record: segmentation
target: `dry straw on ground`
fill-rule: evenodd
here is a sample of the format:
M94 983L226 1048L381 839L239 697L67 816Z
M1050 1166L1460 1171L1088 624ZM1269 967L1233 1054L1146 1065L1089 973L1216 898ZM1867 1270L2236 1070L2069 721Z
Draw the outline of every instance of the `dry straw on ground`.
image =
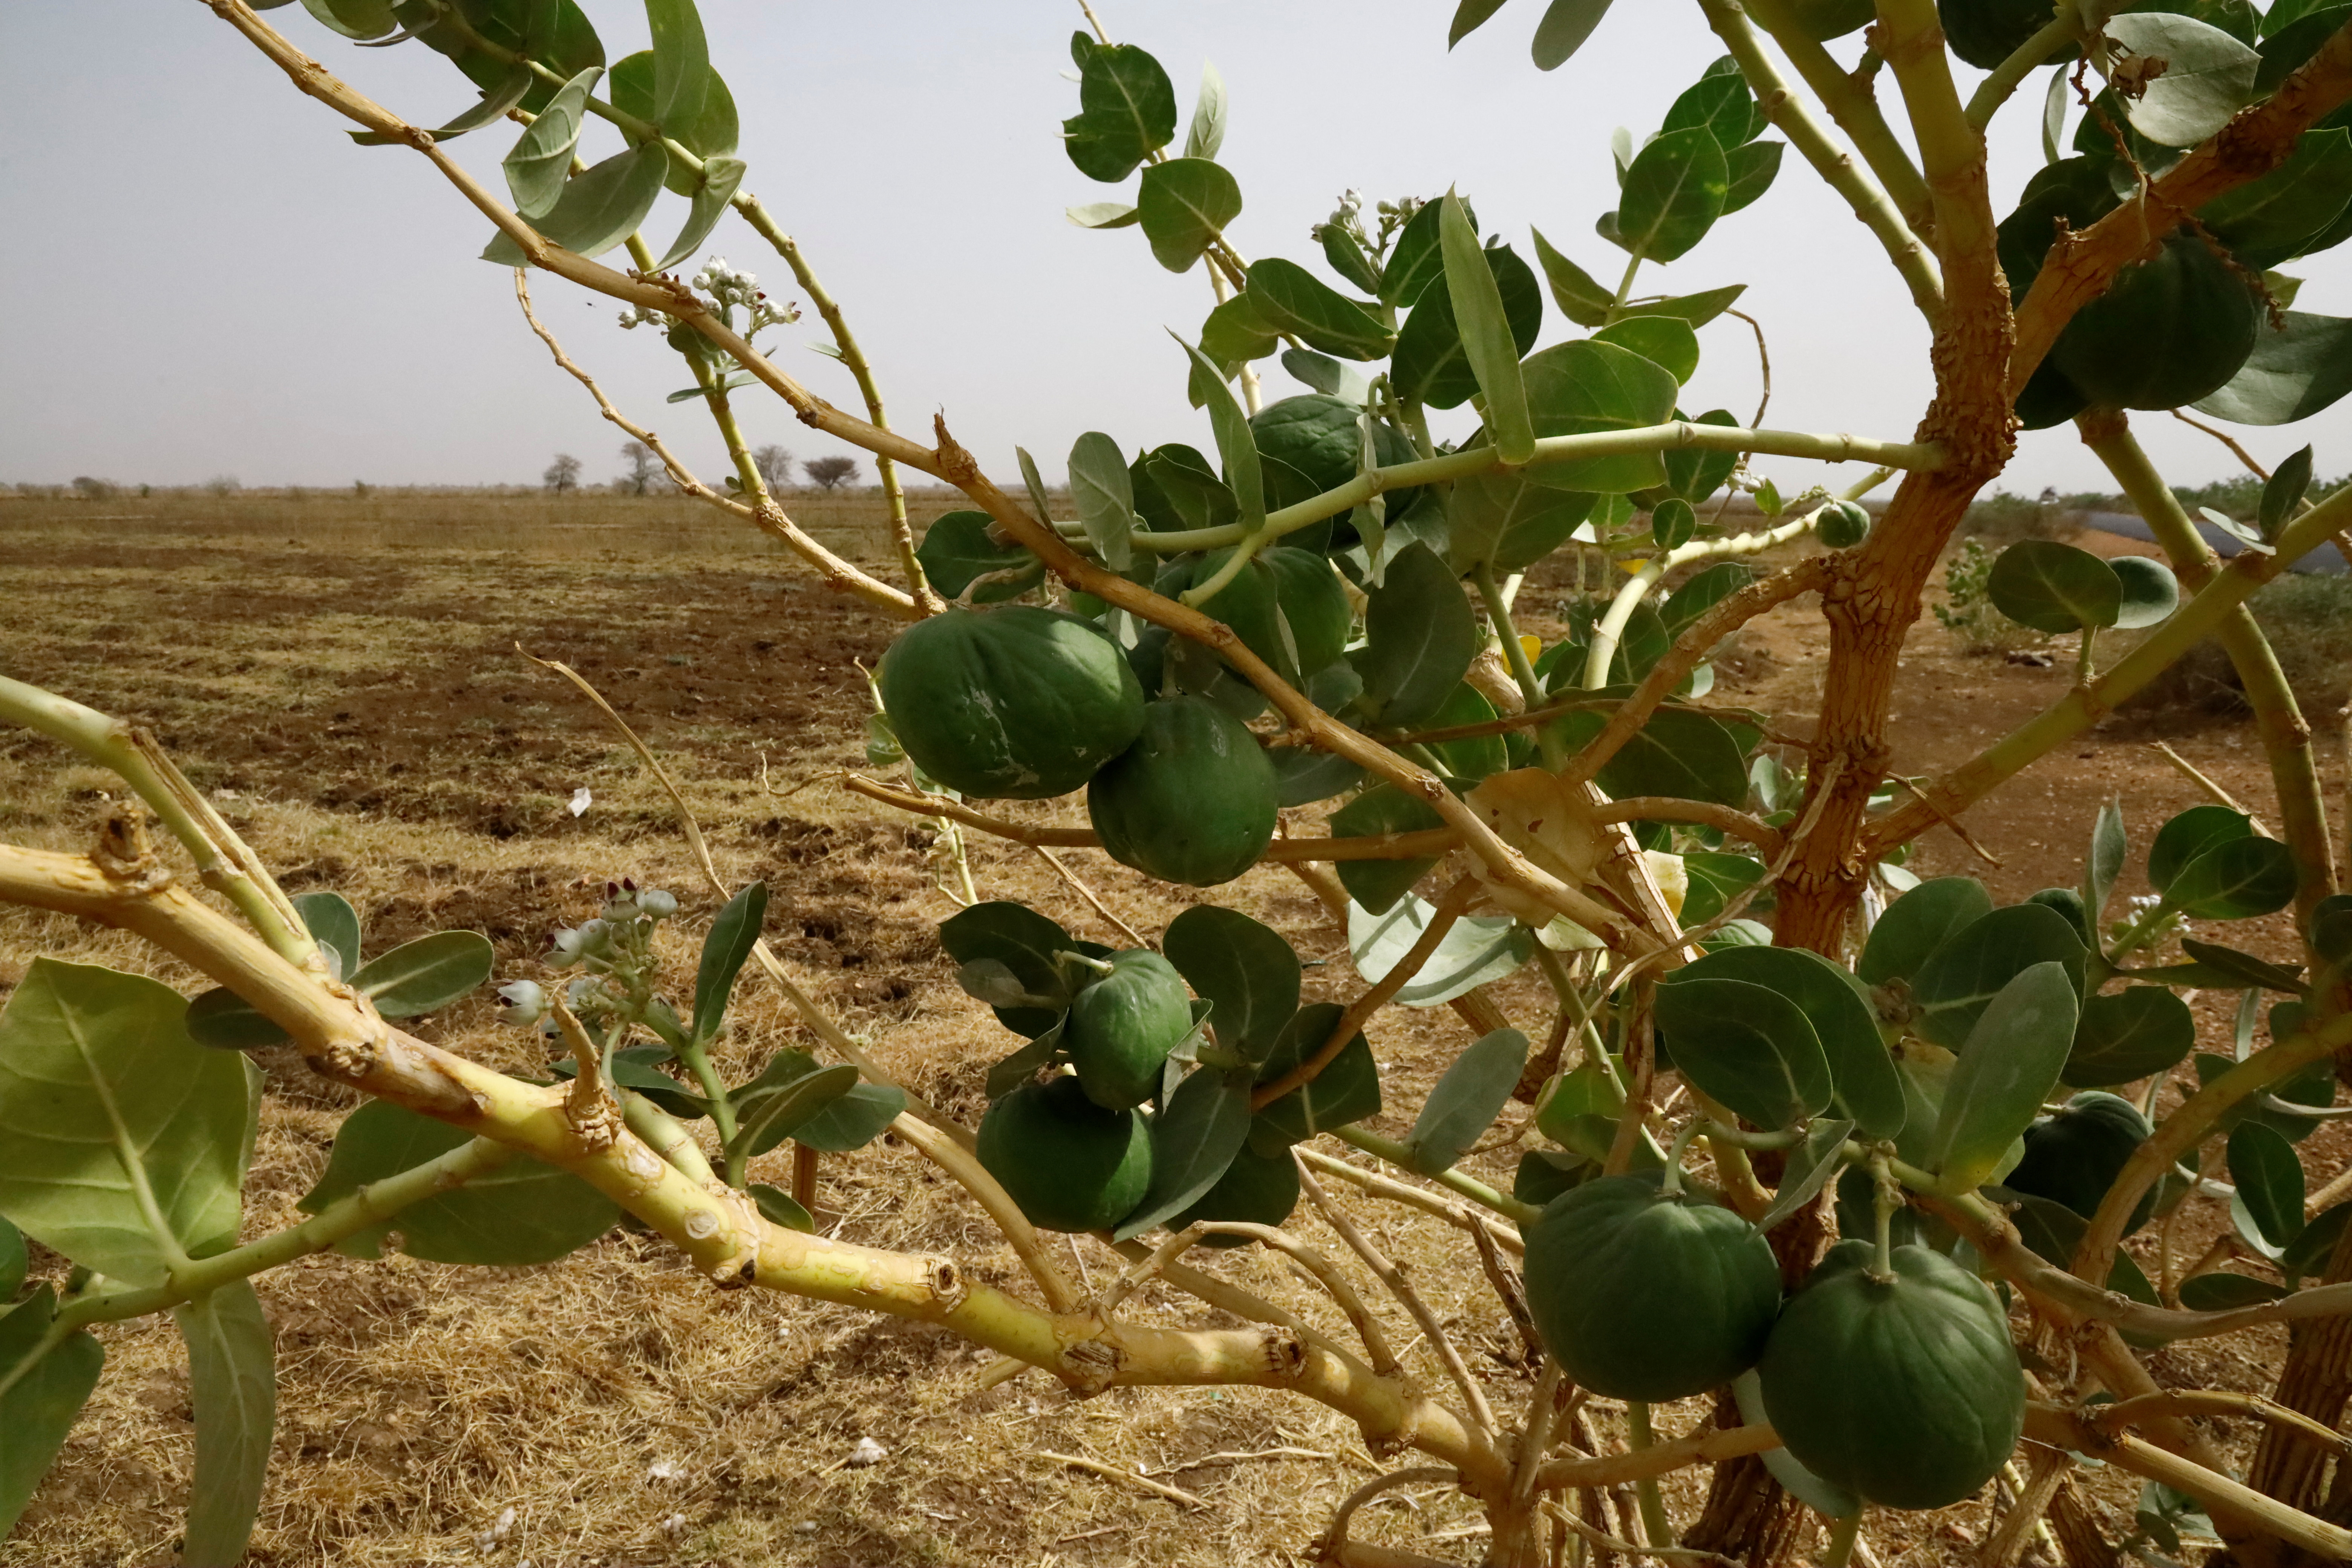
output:
M579 667L678 770L729 879L770 881L770 936L795 973L908 1083L966 1121L979 1116L984 1068L1014 1042L955 984L932 932L953 906L933 885L928 829L835 791L827 771L858 763L868 665L887 628L814 584L768 544L673 500L255 498L0 503L0 563L52 585L0 635L0 668L153 727L294 889L334 888L362 910L373 950L435 928L480 929L497 944L500 978L529 975L543 931L593 911L608 875L672 887L687 904L677 963L711 912L659 793L573 692L512 655L513 645ZM757 1292L717 1293L659 1243L623 1230L557 1265L509 1271L319 1257L257 1281L278 1341L279 1444L251 1561L261 1563L1219 1563L1294 1561L1372 1464L1353 1429L1323 1407L1265 1393L1120 1389L1080 1404L1037 1373L975 1393L987 1357L936 1330ZM184 1363L168 1323L110 1326L106 1379L0 1565L150 1563L172 1553L191 1453ZM1014 1260L974 1205L909 1149L887 1143L824 1163L821 1205L845 1239L954 1255L986 1279L1020 1289ZM1412 1276L1500 1408L1517 1409L1530 1384L1516 1333L1449 1228L1335 1184L1334 1199ZM281 1226L321 1168L348 1096L274 1060L248 1199L247 1235ZM46 847L80 844L112 781L14 734L0 737L0 833ZM1343 997L1355 984L1340 932L1297 881L1264 868L1214 896L1285 931L1307 958L1310 995ZM26 910L0 911L0 991L38 954L147 969L191 990L194 980L119 938ZM1793 609L1759 626L1723 689L1733 699L1792 709L1818 658L1818 616ZM1358 1516L1357 1537L1472 1560L1477 1513L1444 1487L1403 1489ZM1396 1132L1467 1034L1447 1011L1394 1014L1375 1030ZM975 840L971 868L984 896L1024 899L1087 937L1121 941L1048 864L1015 846ZM1983 1499L1937 1515L1873 1519L1886 1563L1965 1562L1988 1514ZM2235 1341L2156 1361L2166 1382L2255 1390L2282 1346ZM1181 908L1166 888L1078 850L1068 861L1124 921L1154 934ZM528 1036L495 1026L484 994L426 1026L443 1044L518 1071L537 1059ZM751 975L729 1046L730 1077L801 1036L785 1007ZM1302 1215L1299 1225L1349 1269L1418 1379L1445 1383L1425 1341L1350 1255ZM1337 1331L1327 1300L1255 1248L1209 1264ZM870 500L803 519L845 551L876 540ZM1199 1500L1198 1508L1046 1455L1134 1472ZM1501 988L1514 1017L1548 1017L1531 974ZM1507 1186L1516 1146L1475 1156L1474 1172ZM1696 1510L1700 1479L1685 1472L1666 1488L1678 1517ZM1545 581L1523 597L1541 632L1561 585ZM1155 1286L1132 1310L1202 1320ZM2188 787L2160 762L2134 775L2143 792ZM1067 1244L1097 1283L1113 1258L1091 1242ZM1706 1419L1702 1401L1662 1413L1670 1435ZM2111 1518L2127 1517L2128 1488L2098 1482ZM2024 850L1996 881L2039 885ZM1922 852L1959 870L1967 852L1939 841ZM1048 803L1038 820L1079 821L1074 804ZM594 804L576 819L564 803L584 784ZM2246 784L2210 750L2200 764Z

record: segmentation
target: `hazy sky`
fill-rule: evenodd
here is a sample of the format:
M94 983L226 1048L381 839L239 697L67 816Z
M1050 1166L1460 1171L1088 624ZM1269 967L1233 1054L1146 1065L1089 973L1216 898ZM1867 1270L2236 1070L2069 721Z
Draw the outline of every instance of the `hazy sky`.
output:
M530 481L559 449L610 475L619 438L520 321L505 270L476 258L489 227L413 153L352 145L339 117L307 98L196 0L5 0L0 19L0 269L12 309L0 321L0 481L59 481L82 473L169 484L231 473L249 484ZM713 53L742 107L748 182L780 216L852 317L901 427L921 431L936 409L997 474L1024 444L1055 475L1078 433L1103 428L1126 447L1209 437L1182 397L1183 360L1164 328L1194 333L1211 301L1204 277L1161 270L1137 229L1095 234L1066 224L1066 205L1132 195L1079 175L1060 149L1057 121L1076 110L1066 47L1078 7L1054 0L703 1ZM1526 58L1540 0L1517 0L1450 57L1443 42L1453 0L1104 0L1113 35L1152 49L1174 78L1185 113L1204 57L1228 81L1232 123L1223 153L1248 205L1231 235L1243 252L1321 265L1307 232L1348 185L1374 197L1462 189L1523 254L1530 224L1596 273L1613 279L1622 257L1591 232L1615 196L1607 143L1612 125L1651 133L1674 95L1721 52L1691 4L1622 3L1581 56L1547 76ZM1643 285L1679 293L1745 279L1775 356L1770 426L1908 438L1927 395L1924 330L1867 236L1793 153L1772 193ZM612 394L715 479L724 455L693 409L661 403L690 379L655 334L619 331L612 304L546 279L541 313ZM417 44L362 50L327 32L294 5L268 16L332 69L418 123L436 124L473 100L455 68ZM1759 381L1748 329L1727 317L1702 333L1706 357L1685 405L1753 413ZM2108 487L2067 426L2027 438L2005 484L2018 490ZM2314 439L2323 475L2352 469L2352 400L2293 432L2241 432L2266 462ZM2236 471L2219 445L2158 414L2137 422L2177 483ZM1997 124L1995 190L2012 193L2037 161L2038 81ZM846 373L801 346L823 333L814 316L765 340L780 363L825 397L856 406ZM2304 264L2303 309L2352 314L2352 246ZM762 395L743 397L750 430L809 458L836 449ZM731 216L710 247L792 298L787 268ZM643 14L625 0L589 0L612 58L644 46ZM515 129L501 124L454 144L492 187ZM1823 476L1817 467L1768 459L1785 488ZM666 240L685 205L666 197L646 229ZM592 121L592 159L619 144ZM1546 342L1575 331L1548 311ZM1269 393L1300 390L1272 370Z

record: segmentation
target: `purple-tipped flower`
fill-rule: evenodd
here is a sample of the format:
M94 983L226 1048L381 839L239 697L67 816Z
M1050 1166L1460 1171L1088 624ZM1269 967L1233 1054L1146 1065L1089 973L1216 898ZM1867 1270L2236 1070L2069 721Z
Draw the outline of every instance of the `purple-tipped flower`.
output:
M520 980L499 987L498 994L500 999L498 1016L500 1022L520 1026L527 1026L538 1022L546 1013L546 997L542 987L530 980Z

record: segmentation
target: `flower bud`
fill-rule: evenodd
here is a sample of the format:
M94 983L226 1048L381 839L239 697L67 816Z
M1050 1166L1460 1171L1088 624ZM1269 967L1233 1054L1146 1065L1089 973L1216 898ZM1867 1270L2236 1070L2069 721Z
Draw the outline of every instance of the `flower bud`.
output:
M664 890L648 889L638 896L637 904L642 914L656 920L670 918L677 912L678 904L675 896Z
M498 993L500 1002L497 1016L501 1023L518 1026L529 1026L539 1021L546 1011L546 997L542 987L530 980L520 980L499 987Z

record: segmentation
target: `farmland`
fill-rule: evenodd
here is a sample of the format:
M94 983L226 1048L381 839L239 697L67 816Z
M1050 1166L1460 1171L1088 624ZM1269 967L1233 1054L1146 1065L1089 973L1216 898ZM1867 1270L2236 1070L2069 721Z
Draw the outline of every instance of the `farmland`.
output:
M982 1074L1013 1042L961 990L932 931L949 913L934 827L845 794L839 773L862 767L866 677L890 629L758 537L679 499L259 495L0 500L0 572L23 587L0 634L0 669L151 728L293 891L336 889L361 910L372 950L436 929L478 929L494 941L500 979L530 975L545 931L593 912L608 876L676 889L696 935L718 902L688 856L668 799L590 704L520 653L567 662L595 684L675 772L730 883L770 882L769 936L800 980L907 1085L968 1122L983 1110ZM259 1282L278 1345L280 1425L256 1563L1255 1563L1300 1547L1370 1467L1353 1428L1322 1407L1237 1391L1194 1397L1127 1387L1076 1404L1037 1375L975 1392L986 1357L943 1332L764 1292L716 1293L657 1238L624 1229L558 1265L497 1271L320 1256ZM2136 836L2205 795L2148 744L2159 739L2249 803L2269 798L2261 747L2238 721L2126 714L2010 783L1966 819L1981 856L1941 829L1917 846L1915 870L1978 875L2005 901L2068 878L2098 800L2117 793ZM149 1563L168 1552L184 1499L190 1438L185 1373L167 1321L110 1326L109 1376L0 1563ZM2068 671L1962 656L1930 620L1913 636L1893 714L1897 771L1920 775L1958 762L2059 695ZM976 1209L908 1149L890 1142L824 1164L820 1219L846 1240L957 1255L976 1278L1015 1288L1019 1269ZM290 1222L355 1094L314 1079L289 1055L272 1060L245 1223L250 1235ZM1518 1393L1522 1348L1483 1282L1441 1266L1444 1231L1399 1208L1358 1205L1359 1220L1418 1276L1485 1378ZM111 781L35 738L0 736L0 825L12 841L58 848L85 845ZM1814 709L1823 670L1819 612L1803 599L1749 626L1720 659L1715 699L1785 715ZM1305 886L1266 865L1214 895L1289 935L1310 962L1309 995L1345 999L1356 984L1342 935ZM1091 938L1119 938L1058 868L1025 847L973 836L968 857L981 896L1024 899ZM0 992L38 954L143 968L189 990L198 982L114 935L14 909L0 914ZM2187 1347L2151 1358L2159 1379L2210 1388L2265 1389L2284 1335ZM1416 1098L1466 1036L1442 1008L1384 1025L1373 1041L1394 1089ZM1411 1548L1484 1528L1458 1494L1433 1486L1366 1514L1359 1537ZM495 1025L487 991L426 1024L426 1037L511 1072L538 1070L536 1037ZM1064 863L1118 917L1150 935L1182 908L1171 890L1082 849ZM822 541L887 574L876 500L793 497L789 510ZM1893 1521L1906 1563L1962 1561L1986 1524L1982 1502ZM725 1064L731 1079L801 1033L779 998L750 982ZM1255 1248L1213 1267L1311 1317L1321 1307ZM1556 637L1562 581L1540 576L1521 591L1525 630ZM1197 1502L1148 1495L1045 1454L1146 1471ZM2285 957L2284 916L2235 928L2238 945ZM1548 1016L1527 972L1496 988L1515 1019ZM2193 1252L2228 1222L2210 1204L2190 1206L2179 1244ZM1502 1142L1465 1167L1505 1186L1517 1150ZM2305 1147L2316 1181L2345 1159L2332 1131ZM1024 821L1080 824L1077 804L1013 808ZM1085 1242L1079 1265L1097 1284L1117 1260ZM1675 1433L1706 1415L1696 1401L1661 1414ZM1424 1345L1405 1354L1416 1377L1443 1377ZM861 1437L882 1447L878 1464L849 1463Z

